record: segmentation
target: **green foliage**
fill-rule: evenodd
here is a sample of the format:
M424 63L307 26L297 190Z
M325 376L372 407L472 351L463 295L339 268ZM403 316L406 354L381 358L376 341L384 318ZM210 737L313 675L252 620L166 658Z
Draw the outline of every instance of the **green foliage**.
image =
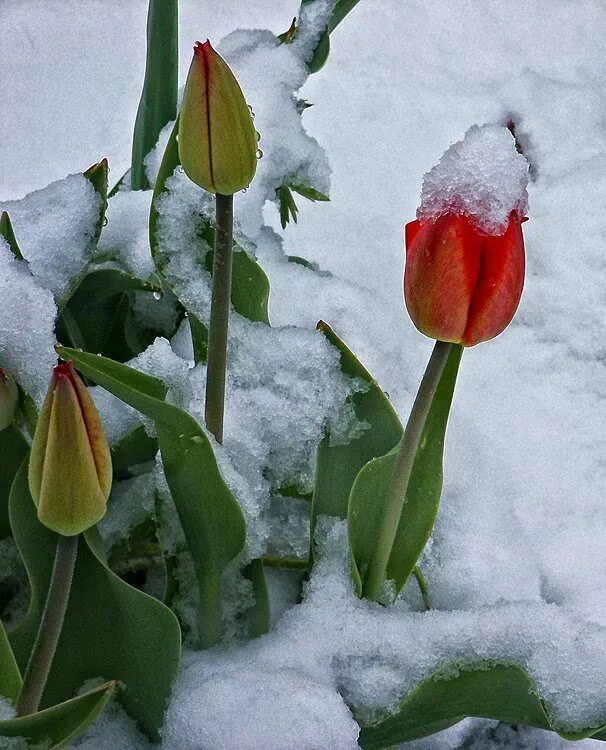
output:
M344 374L362 379L368 386L366 391L355 393L352 397L352 405L357 418L360 422L368 424L368 428L359 436L345 445L330 445L330 435L326 436L318 446L316 480L312 505L312 527L319 514L323 514L343 518L347 517L350 492L359 471L371 460L386 453L399 442L403 431L397 414L384 392L351 351L327 324L321 322L317 325L330 342L340 353L341 368Z
M147 52L145 78L134 129L131 167L131 187L135 190L150 188L145 172L144 159L155 146L160 132L165 125L176 118L178 78L178 0L150 0L147 21Z
M57 323L58 338L63 343L68 344L121 361L131 359L153 342L157 332L145 330L138 322L133 312L133 291L161 292L160 286L120 270L106 268L92 271L82 278L64 307Z
M93 527L81 537L72 587L63 628L43 699L43 707L53 705L70 698L86 680L100 676L120 681L126 686L119 696L124 706L150 738L157 740L173 681L177 673L180 657L180 628L173 613L159 601L130 586L108 569L96 531ZM11 492L10 515L14 537L26 567L32 591L30 606L25 617L9 637L18 664L24 671L36 636L49 585L56 545L56 536L38 521L27 482L27 467L24 463L18 473Z
M0 620L0 697L7 699L14 703L17 699L22 685L22 681L20 672L2 623Z
M377 722L362 727L358 744L365 750L378 750L426 736L442 730L469 716L494 719L515 724L523 724L548 729L553 729L543 703L532 682L524 670L517 666L497 664L483 661L475 664L455 665L447 670L443 670L422 682L401 704L399 710ZM561 734L566 738L575 740L590 737L597 739L606 739L606 731L602 728L574 734Z
M98 217L92 236L92 242L94 246L98 243L105 220L108 201L108 177L109 169L107 159L103 159L98 163L93 165L82 174L89 180L101 199Z
M115 688L115 682L108 682L84 694L34 714L17 719L0 721L0 738L18 737L25 738L30 747L41 743L49 750L60 750L67 747L87 730L105 707Z
M82 373L155 422L165 475L182 525L197 575L201 607L200 633L202 647L209 647L217 643L221 638L220 613L221 575L227 564L242 551L245 541L245 521L240 507L220 474L212 446L206 434L194 418L181 409L164 401L167 389L162 381L105 358L71 349L58 347L59 356L72 360Z
M292 219L296 224L298 220L298 207L291 192L294 191L313 202L320 201L330 201L329 197L314 188L304 185L294 185L291 184L282 186L276 190L276 195L278 200L280 217L282 229L284 229Z
M4 238L8 244L14 256L19 260L24 260L24 258L17 242L9 215L5 210L0 216L0 236Z
M420 555L431 534L438 512L443 480L443 453L446 428L462 351L462 347L457 345L452 349L431 405L414 462L398 527L389 558L386 574L386 579L395 581L397 591L401 590L412 573ZM349 501L348 524L352 564L359 594L364 592L364 577L366 570L378 547L386 542L381 536L387 491L390 484L399 448L399 443L385 455L373 459L360 471L352 487Z
M143 463L154 460L158 450L158 444L156 439L149 436L142 425L131 430L116 443L111 450L112 463L114 478L123 479L133 476L131 468Z
M0 432L0 540L11 535L8 510L9 497L13 480L28 451L28 443L20 431L14 424Z
M334 7L326 30L320 39L313 55L308 64L308 69L310 73L314 73L320 70L324 65L329 55L330 49L330 35L334 30L355 7L360 0L337 0ZM314 2L316 0L302 0L301 6Z

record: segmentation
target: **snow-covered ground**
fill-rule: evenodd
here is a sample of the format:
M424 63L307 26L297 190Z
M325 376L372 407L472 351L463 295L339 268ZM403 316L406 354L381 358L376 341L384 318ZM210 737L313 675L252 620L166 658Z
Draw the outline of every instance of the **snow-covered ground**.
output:
M431 345L408 320L402 298L403 224L415 217L423 176L472 124L512 122L531 167L529 220L525 225L528 268L525 292L515 321L499 339L465 352L450 423L441 514L423 565L438 612L415 632L412 644L425 644L417 663L394 654L382 677L391 689L404 689L429 668L430 654L502 653L524 661L563 721L606 723L606 463L604 459L606 412L606 211L606 5L595 0L474 1L363 0L333 35L329 62L299 93L315 105L304 112L303 125L325 150L332 169L330 203L310 204L300 199L299 223L284 231L285 252L312 260L334 276L319 276L260 257L272 281L271 324L313 327L320 317L331 324L373 372L405 420ZM131 134L143 76L146 2L142 0L5 0L0 4L2 105L0 116L0 201L14 199L107 157L115 181L129 164ZM370 644L357 643L352 632L320 638L345 619L371 629L372 609L352 601L338 551L339 529L334 529L334 554L317 574L302 610L293 610L271 635L232 657L188 658L168 719L168 748L226 747L216 735L233 694L234 672L244 662L238 711L248 704L251 686L258 686L265 704L256 702L234 727L238 747L255 748L238 735L266 705L268 721L289 707L280 702L285 669L296 670L301 703L310 719L296 728L299 745L265 737L264 748L355 748L356 727L334 688L333 661L343 664L339 676L355 705L357 688L366 699L374 686L356 683L356 666L390 639L380 632ZM299 5L295 1L181 0L181 81L196 39L218 40L236 27L286 30ZM555 736L530 730L522 734L468 722L417 747L478 747L559 748L566 744ZM314 645L309 633L318 632L317 649L308 657L318 681L288 660ZM211 696L216 700L189 728L179 721L180 708L208 706ZM406 652L407 619L390 616L391 635ZM93 732L107 732L112 741L93 736L86 748L112 746L114 713ZM277 675L268 670L278 645L296 643ZM331 601L336 612L320 624L315 620L321 601ZM282 235L275 205L265 206L264 219ZM483 633L484 642L466 643L465 633ZM250 101L262 119L264 102ZM245 207L255 195L236 197ZM390 702L379 686L375 699ZM206 745L194 744L204 730Z

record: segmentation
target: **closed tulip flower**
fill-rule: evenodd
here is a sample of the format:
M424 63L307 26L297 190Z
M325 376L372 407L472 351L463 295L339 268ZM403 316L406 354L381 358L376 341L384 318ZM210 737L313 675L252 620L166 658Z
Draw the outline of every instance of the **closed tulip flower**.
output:
M199 186L212 193L226 195L231 195L247 187L254 177L257 164L257 138L251 114L241 89L229 66L207 41L203 43L197 42L194 48L194 55L187 78L179 120L178 145L181 163L188 177Z
M72 362L56 365L37 424L32 446L29 469L29 487L41 522L49 528L65 536L74 536L97 523L105 514L112 481L112 469L109 447L95 406L85 386L75 371Z
M495 337L505 329L511 321L519 304L524 284L525 264L524 244L521 225L523 219L514 211L510 216L506 229L502 235L487 234L477 228L468 216L448 213L434 220L414 221L406 225L405 301L409 314L416 327L429 337L470 347Z
M404 290L407 309L414 324L423 333L432 338L469 347L497 336L509 325L518 306L524 285L525 257L522 223L526 220L528 167L525 157L518 152L511 134L505 127L487 125L471 127L463 140L450 147L441 160L425 177L421 203L416 220L407 224L405 231L406 255Z

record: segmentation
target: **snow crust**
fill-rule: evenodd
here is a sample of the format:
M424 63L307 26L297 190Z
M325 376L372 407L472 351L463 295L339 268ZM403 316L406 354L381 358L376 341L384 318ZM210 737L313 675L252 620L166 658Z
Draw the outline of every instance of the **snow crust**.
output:
M0 212L5 211L9 213L16 237L23 255L29 262L32 273L41 286L51 290L57 300L61 299L69 289L71 284L85 269L90 260L93 243L93 234L98 221L101 199L88 179L81 174L73 174L63 179L31 193L21 200L0 203Z
M514 138L506 127L488 124L482 126L474 125L466 133L463 139L450 146L438 163L424 176L420 206L416 216L421 220L433 220L448 212L469 216L479 228L488 234L501 235L506 229L510 213L515 210L521 216L526 216L528 209L528 163L524 156L517 151Z
M3 311L0 317L0 366L7 370L39 405L43 399L56 361L54 327L57 310L51 292L41 287L29 271L25 262L16 259L5 240L0 236L0 296L3 306Z

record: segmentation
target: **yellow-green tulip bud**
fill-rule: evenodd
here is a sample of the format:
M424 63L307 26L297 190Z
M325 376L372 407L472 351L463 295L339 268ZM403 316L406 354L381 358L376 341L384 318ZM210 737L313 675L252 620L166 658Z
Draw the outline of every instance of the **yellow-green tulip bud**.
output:
M18 390L14 379L7 374L1 367L0 370L0 431L5 429L12 423L18 403Z
M227 64L208 41L204 43L197 42L194 48L194 54L186 82L179 120L178 144L180 161L188 177L199 186L212 193L231 195L247 187L253 179L257 164L257 139L252 117L238 82Z
M66 537L76 535L97 523L104 516L112 481L112 469L109 447L95 406L85 386L76 373L72 361L56 366L35 430L29 466L29 486L41 523Z

